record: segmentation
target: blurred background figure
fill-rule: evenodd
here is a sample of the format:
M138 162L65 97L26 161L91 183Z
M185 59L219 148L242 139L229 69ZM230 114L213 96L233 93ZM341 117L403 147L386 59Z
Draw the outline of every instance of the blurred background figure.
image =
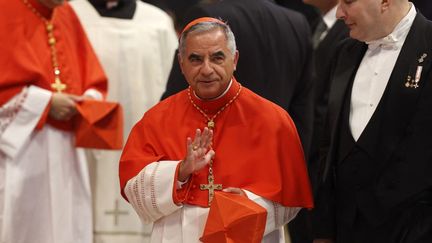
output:
M196 0L141 0L143 1L158 7L164 10L165 11L172 17L177 33L180 33L181 30L180 21L184 16L189 9L191 7L198 3L204 1Z
M77 112L76 105L85 99L103 99L107 90L107 79L76 16L68 3L61 0L1 0L0 5L0 30L2 34L0 40L0 65L3 69L0 73L0 242L15 243L56 243L65 242L92 243L92 218L89 176L84 151L75 147L74 125L72 121Z
M344 23L336 18L336 11L339 0L304 0L303 2L317 9L320 14L316 21L314 31L312 35L312 41L314 49L313 54L314 65L313 66L312 77L314 88L314 122L311 148L309 152L308 166L312 187L316 188L318 172L320 165L319 151L318 147L323 134L323 122L327 109L328 95L330 84L330 70L339 42L348 37L348 29ZM311 215L310 211L302 210L296 218L288 224L291 239L293 243L309 243L313 241Z
M312 50L309 25L304 16L299 13L280 6L270 0L231 0L229 1L216 1L212 3L202 3L192 7L182 21L183 25L198 17L208 16L222 19L228 23L235 35L241 60L234 75L242 84L258 94L276 103L286 110L292 117L299 132L305 151L308 151L312 133L313 101L312 85L310 77L312 61ZM165 98L186 88L187 84L181 72L177 61L175 61L169 77L166 90L161 98Z
M145 111L158 102L165 87L177 44L177 39L171 18L163 11L149 4L133 0L110 1L106 0L75 0L70 3L78 15L102 65L106 71L109 81L108 99L120 102L124 109L124 134L125 140L133 125L141 118ZM131 207L121 197L118 185L118 163L121 151L112 151L94 150L87 153L90 162L91 182L94 195L94 229L96 242L128 243L143 242L151 228L151 225L143 225Z
M314 131L313 135L309 161L309 168L313 184L315 184L317 169L319 158L318 149L319 141L322 137L323 121L327 109L328 95L330 84L330 71L337 49L338 44L349 36L348 29L342 20L337 20L336 15L338 0L304 0L304 2L317 8L322 14L321 20L315 30L312 36L314 51L313 50L314 62L312 76L314 87L314 102L315 106L314 119Z
M419 12L427 18L427 19L432 20L432 2L429 0L411 0L419 10Z
M321 18L320 10L313 6L305 3L304 1L300 0L274 0L277 4L282 6L296 11L299 12L305 16L309 23L312 30L314 30Z

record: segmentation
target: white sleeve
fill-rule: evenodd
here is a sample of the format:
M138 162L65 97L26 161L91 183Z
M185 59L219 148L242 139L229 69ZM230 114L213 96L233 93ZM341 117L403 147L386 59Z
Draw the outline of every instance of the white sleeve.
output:
M139 216L142 222L146 224L153 222L176 211L182 207L182 205L176 205L173 200L174 181L176 168L179 161L160 161L158 162L154 162L148 165L136 176L128 181L124 189L124 191L129 201Z
M0 107L0 151L12 159L16 156L22 147L29 138L40 119L51 98L52 92L35 86L29 86L28 88L24 88L21 92L8 101L7 103Z
M245 191L249 199L253 201L266 209L267 213L266 226L264 233L264 236L270 233L284 225L293 219L301 209L300 207L285 207L279 204L259 196L247 190L242 190Z
M89 96L96 100L103 100L103 95L98 90L94 89L89 89L85 91L83 95L85 96Z

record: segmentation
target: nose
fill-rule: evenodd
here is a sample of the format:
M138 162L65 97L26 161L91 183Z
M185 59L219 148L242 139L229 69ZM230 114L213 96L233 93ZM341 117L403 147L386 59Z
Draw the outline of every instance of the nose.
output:
M210 76L213 72L214 70L209 60L205 60L202 64L201 70L201 74L205 76Z
M342 6L342 3L341 3L337 6L336 17L338 19L345 20L346 17L345 12Z

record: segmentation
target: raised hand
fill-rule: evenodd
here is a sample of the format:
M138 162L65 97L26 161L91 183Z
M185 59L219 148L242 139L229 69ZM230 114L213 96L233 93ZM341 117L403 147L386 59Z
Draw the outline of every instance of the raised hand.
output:
M195 130L197 131L193 140L189 137L187 138L186 145L186 157L182 162L179 169L178 179L181 181L185 181L191 174L204 168L211 160L215 154L214 150L211 148L213 136L213 131L205 127L202 133L200 129Z

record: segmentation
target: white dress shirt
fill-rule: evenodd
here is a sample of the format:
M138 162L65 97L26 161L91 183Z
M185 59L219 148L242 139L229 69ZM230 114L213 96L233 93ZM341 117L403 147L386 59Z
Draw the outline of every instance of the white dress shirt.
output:
M349 123L353 138L357 141L376 109L383 94L404 42L407 36L416 15L416 11L414 6L411 2L411 7L408 13L399 23L395 28L392 33L385 37L371 42L367 42L368 48L357 71L354 81L351 96Z

